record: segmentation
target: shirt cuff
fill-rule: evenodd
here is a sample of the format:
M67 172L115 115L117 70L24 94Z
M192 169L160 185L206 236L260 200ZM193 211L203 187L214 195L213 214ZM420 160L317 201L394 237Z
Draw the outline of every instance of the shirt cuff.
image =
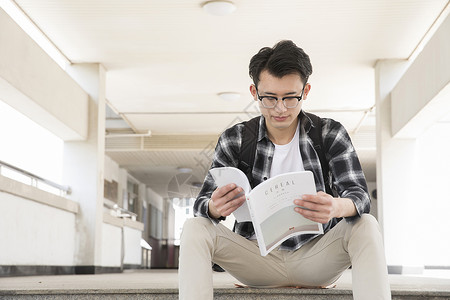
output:
M357 204L358 199L356 199L350 195L351 196L346 196L346 198L349 198L353 203L355 207L356 211L356 215L349 217L344 217L345 221L348 223L352 223L359 219L360 218L362 214L361 209Z

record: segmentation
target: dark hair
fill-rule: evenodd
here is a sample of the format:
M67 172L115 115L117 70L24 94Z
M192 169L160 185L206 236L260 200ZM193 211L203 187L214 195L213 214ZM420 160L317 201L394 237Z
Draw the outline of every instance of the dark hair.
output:
M308 55L304 52L302 48L297 47L291 40L283 40L275 44L273 48L267 47L262 48L256 55L254 55L250 61L249 68L249 74L256 87L259 81L259 77L262 71L267 70L272 75L279 78L291 74L299 74L305 84L312 73L312 66Z

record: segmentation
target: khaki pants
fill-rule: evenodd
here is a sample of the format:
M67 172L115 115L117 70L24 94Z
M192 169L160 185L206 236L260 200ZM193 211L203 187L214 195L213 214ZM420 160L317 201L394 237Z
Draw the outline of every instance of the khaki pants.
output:
M312 287L327 286L335 282L348 267L352 265L352 281L354 299L391 299L382 238L377 221L370 215L364 214L357 222L350 224L343 220L327 233L309 242L296 251L288 251L275 249L265 257L261 256L256 241L250 241L237 234L220 224L216 226L208 219L199 217L187 220L184 226L181 239L179 263L179 283L180 299L213 299L212 262L217 263L234 277L244 284L255 287L308 286Z

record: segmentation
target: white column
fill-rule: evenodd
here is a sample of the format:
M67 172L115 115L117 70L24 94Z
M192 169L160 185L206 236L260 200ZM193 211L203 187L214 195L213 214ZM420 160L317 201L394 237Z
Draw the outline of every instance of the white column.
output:
M69 182L73 191L71 198L80 204L80 212L77 217L77 232L75 265L83 272L93 273L96 267L101 266L102 242L103 204L105 145L105 68L99 64L77 64L69 67L68 72L89 95L89 119L88 136L85 141L64 142L64 161L63 182Z
M450 243L443 241L441 237L447 227L439 228L431 225L436 218L442 222L447 216L440 211L445 210L448 200L448 193L443 196L440 183L449 183L444 178L449 178L447 165L448 149L447 135L433 133L443 129L442 125L436 127L450 111L450 18L447 17L414 61L397 61L387 60L378 62L375 69L376 81L377 133L377 191L379 204L378 215L383 229L387 259L390 270L405 273L414 273L422 271L427 261L435 265L448 265L448 259L440 259L430 260L430 258L444 255L435 249L450 247ZM429 147L432 138L437 139L433 144L441 146Z
M412 218L408 210L415 205L415 200L411 189L414 179L415 139L393 139L391 131L391 96L390 92L404 72L408 65L407 61L379 61L375 67L376 81L377 147L377 185L378 217L383 231L387 261L390 271L396 273L401 271L404 265L411 264L408 260L415 257L413 244L415 239L410 227Z

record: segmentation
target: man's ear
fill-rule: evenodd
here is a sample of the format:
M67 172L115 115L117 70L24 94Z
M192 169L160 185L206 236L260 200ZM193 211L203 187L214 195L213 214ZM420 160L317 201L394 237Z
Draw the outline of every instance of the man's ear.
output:
M302 99L305 100L307 100L307 97L311 89L311 85L308 83L307 83L304 89L303 95Z
M251 84L249 90L250 88L250 91L255 101L258 100L257 97L257 93L256 86L253 84Z

